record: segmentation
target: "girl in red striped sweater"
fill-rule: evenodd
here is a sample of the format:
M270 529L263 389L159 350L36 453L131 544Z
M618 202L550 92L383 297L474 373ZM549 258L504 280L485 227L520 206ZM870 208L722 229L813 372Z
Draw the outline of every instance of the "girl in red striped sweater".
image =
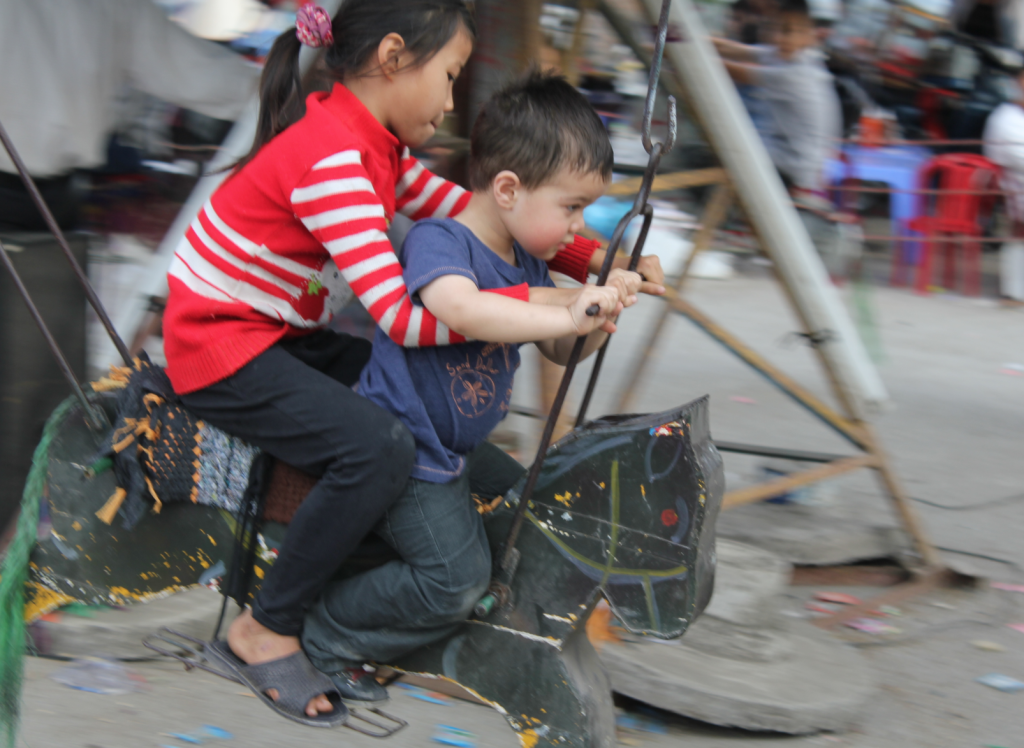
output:
M389 337L405 347L443 345L464 340L408 298L398 261L385 233L396 211L415 219L455 215L470 200L467 191L428 172L408 151L427 142L452 106L452 86L473 52L474 24L463 0L347 0L333 23L323 10L307 4L299 12L296 32L280 36L268 57L261 82L261 109L255 146L201 210L182 241L169 272L169 299L163 323L168 376L187 407L209 422L320 479L293 518L278 558L250 609L232 623L224 650L245 673L245 663L278 667L306 684L288 693L268 692L287 717L333 725L343 717L338 683L357 689L362 670L334 675L334 683L311 674L298 640L305 612L339 566L403 490L415 456L414 440L398 419L351 391L369 355L369 343L324 329L353 292ZM311 94L304 103L297 87L299 43L325 47L324 66L336 81L329 92ZM601 262L594 245L580 238L552 261L550 267L585 282L589 266ZM524 286L500 291L526 302L532 293ZM645 270L649 280L660 284L660 270L654 257Z

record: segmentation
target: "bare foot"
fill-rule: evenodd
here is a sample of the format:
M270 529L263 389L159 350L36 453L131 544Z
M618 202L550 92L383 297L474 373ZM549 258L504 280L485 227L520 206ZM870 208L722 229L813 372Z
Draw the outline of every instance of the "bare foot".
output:
M285 657L301 650L298 637L283 636L272 631L255 620L248 608L230 624L227 638L229 647L234 654L248 664L257 664ZM312 717L333 711L333 706L324 694L309 701L305 710L307 715ZM278 694L277 689L269 689L266 693L272 699L277 700Z

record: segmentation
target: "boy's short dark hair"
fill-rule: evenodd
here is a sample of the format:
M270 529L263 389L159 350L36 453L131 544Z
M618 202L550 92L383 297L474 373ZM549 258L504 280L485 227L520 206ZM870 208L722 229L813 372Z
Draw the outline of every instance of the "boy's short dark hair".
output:
M780 0L777 7L777 11L778 15L789 14L801 16L810 20L811 16L810 8L807 0Z
M614 158L607 131L591 105L564 77L532 69L494 94L484 105L473 127L470 142L469 183L473 190L486 189L500 171L513 171L527 189L532 189L548 181L564 166L581 173L600 172L605 179L610 178Z

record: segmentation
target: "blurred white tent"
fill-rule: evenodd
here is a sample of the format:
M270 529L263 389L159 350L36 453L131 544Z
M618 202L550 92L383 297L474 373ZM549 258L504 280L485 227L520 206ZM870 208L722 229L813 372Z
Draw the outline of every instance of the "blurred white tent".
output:
M191 33L202 38L218 41L227 41L258 32L268 30L282 31L294 22L294 14L272 9L257 0L192 0L191 2L173 3L173 18Z

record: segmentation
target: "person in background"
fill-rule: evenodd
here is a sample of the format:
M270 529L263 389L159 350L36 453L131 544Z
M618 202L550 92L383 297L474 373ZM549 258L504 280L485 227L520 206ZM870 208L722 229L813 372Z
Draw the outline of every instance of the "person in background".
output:
M784 0L779 4L776 20L775 44L771 46L753 46L722 39L713 40L732 79L739 85L753 87L761 105L755 123L771 158L798 205L804 202L813 208L828 209L829 204L824 195L825 184L824 169L825 161L837 147L841 132L840 106L831 75L825 67L823 57L817 45L817 32L806 0Z
M1007 193L1006 210L1011 221L1014 240L1003 244L1000 251L1000 293L1010 305L1024 304L1024 70L1021 70L1013 84L1011 98L994 110L987 120L983 134L983 151L985 156L1002 168L1001 187Z
M755 45L761 43L765 35L764 29L767 24L767 19L773 14L774 4L771 0L736 0L730 8L725 31L727 38L746 45Z
M108 141L117 125L115 99L126 85L214 118L236 120L255 91L260 69L222 46L192 36L166 17L151 0L0 0L0 121L62 228L74 226L77 214L77 201L72 178L76 170L93 169L106 163ZM0 224L27 230L42 230L46 225L24 187L11 160L0 147Z

